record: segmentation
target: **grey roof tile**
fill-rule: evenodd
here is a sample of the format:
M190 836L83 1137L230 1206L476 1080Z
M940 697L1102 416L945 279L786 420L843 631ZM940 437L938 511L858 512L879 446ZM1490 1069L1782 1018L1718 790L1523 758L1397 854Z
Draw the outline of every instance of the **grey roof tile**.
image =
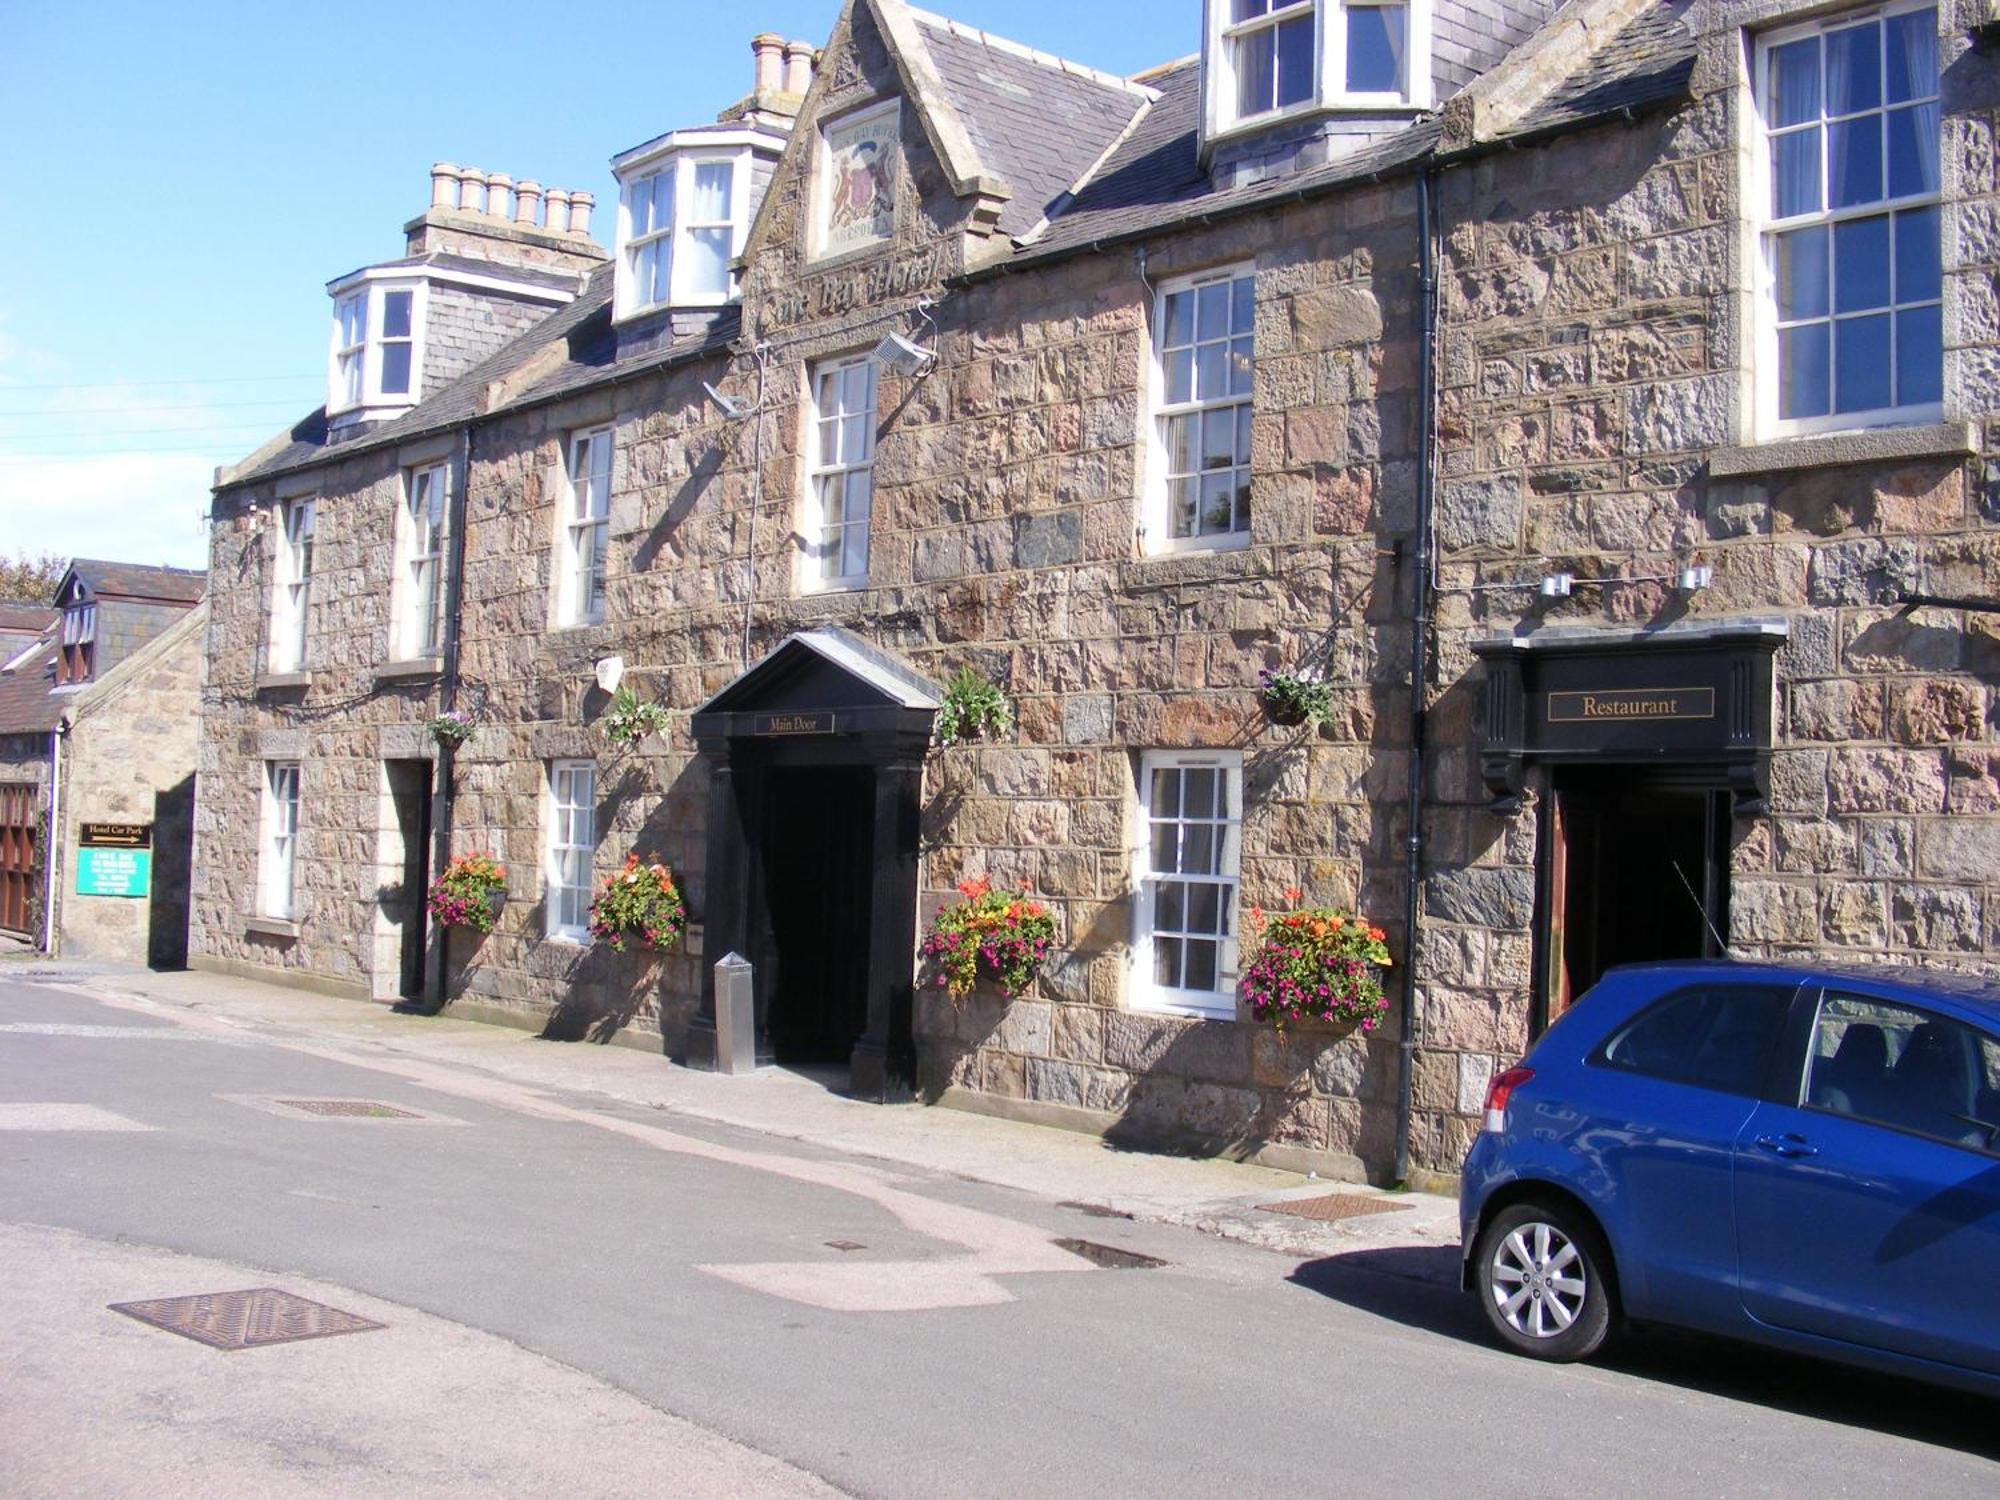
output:
M194 604L202 598L206 586L206 571L78 558L72 560L69 571L99 597L127 597Z

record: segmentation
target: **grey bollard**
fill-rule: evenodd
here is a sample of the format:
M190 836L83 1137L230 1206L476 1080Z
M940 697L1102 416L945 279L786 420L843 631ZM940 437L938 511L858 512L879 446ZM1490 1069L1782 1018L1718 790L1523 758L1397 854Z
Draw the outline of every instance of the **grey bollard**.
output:
M717 1072L729 1075L746 1075L756 1071L756 1019L754 999L754 969L749 961L732 951L715 964L715 1016L717 1040Z

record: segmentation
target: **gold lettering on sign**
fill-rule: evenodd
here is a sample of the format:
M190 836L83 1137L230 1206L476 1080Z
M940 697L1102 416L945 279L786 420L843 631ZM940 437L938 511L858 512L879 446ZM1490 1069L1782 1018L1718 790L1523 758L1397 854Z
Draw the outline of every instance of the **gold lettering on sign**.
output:
M754 729L757 734L769 736L823 734L834 733L833 715L829 713L799 714L777 714L760 716L755 720Z
M1702 720L1715 718L1715 690L1711 687L1552 692L1547 696L1547 718L1550 723L1625 722L1655 720Z

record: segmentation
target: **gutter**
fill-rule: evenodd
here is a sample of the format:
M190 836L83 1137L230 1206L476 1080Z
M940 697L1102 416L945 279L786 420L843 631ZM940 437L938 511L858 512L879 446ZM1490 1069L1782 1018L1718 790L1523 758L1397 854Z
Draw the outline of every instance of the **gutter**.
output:
M1433 223L1436 166L1427 165L1417 178L1420 291L1418 469L1416 529L1412 591L1408 751L1405 937L1405 975L1400 1008L1397 1071L1397 1122L1394 1179L1398 1184L1409 1181L1413 1116L1413 1083L1422 904L1423 826L1423 758L1426 730L1425 697L1430 640L1429 622L1432 560L1432 523L1436 479L1434 453L1436 436L1435 369L1438 334L1437 297L1438 284Z
M467 421L461 428L455 465L457 482L451 486L448 511L449 547L444 604L445 634L440 691L440 714L456 708L461 675L463 581L474 421ZM456 747L448 742L438 743L437 784L434 791L433 846L433 878L441 874L450 857L455 806L454 772ZM442 929L434 935L434 1001L440 1009L447 1000L448 944ZM417 919L428 921L428 913L420 907Z

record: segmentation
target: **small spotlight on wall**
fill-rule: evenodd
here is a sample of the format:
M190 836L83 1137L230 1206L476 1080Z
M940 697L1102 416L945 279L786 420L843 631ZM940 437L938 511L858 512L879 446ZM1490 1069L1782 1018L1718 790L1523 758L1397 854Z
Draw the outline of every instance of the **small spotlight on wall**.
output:
M1540 596L1545 599L1557 599L1571 597L1576 580L1573 574L1566 572L1558 572L1545 575L1540 584Z
M595 666L595 679L599 687L607 693L615 692L622 681L625 669L625 664L622 656L610 656L596 660Z
M875 357L882 366L893 373L912 378L924 371L934 361L935 353L892 331L884 337L875 349Z
M1683 568L1679 575L1679 587L1682 593L1694 593L1709 587L1713 580L1713 570L1710 565L1697 563Z
M736 401L722 393L711 383L703 382L705 391L722 412L727 420L738 420L747 414L745 409Z

